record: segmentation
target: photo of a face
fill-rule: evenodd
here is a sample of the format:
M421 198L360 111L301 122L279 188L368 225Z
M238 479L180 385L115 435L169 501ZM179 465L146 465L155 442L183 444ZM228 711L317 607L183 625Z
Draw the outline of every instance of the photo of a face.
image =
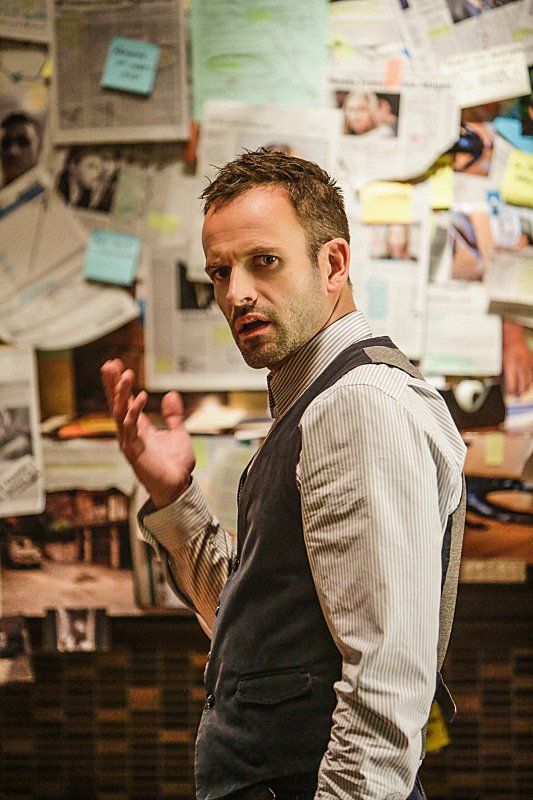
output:
M390 224L386 225L372 225L370 231L370 258L378 260L416 261L418 257L419 243L419 225L399 224Z
M111 211L120 169L120 161L118 153L112 148L107 147L73 146L67 153L64 166L58 178L57 188L68 204L78 208L86 208L96 211L107 212Z
M400 95L396 93L390 93L355 91L337 91L336 96L337 107L342 109L344 120L344 134L354 136L370 136L383 138L394 137L398 136L398 124L400 105Z

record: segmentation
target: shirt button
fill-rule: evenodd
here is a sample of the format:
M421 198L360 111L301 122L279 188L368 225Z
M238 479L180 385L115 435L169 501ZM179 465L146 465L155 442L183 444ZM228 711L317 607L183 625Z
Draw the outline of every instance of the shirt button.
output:
M206 698L205 703L205 707L206 709L210 709L214 706L215 702L215 698L212 694L208 694Z

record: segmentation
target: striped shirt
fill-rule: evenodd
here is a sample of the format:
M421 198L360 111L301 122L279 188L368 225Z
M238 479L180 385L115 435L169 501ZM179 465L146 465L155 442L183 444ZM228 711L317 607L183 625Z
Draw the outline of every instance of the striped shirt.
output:
M412 789L422 753L421 730L426 723L435 687L441 575L441 545L447 518L460 502L465 447L439 394L428 383L387 365L369 364L353 369L312 401L301 418L302 447L297 470L305 544L321 607L343 661L342 677L335 685L337 700L329 744L320 768L316 799L402 800ZM150 514L147 506L139 515L145 538L160 550L166 564L168 578L176 593L196 611L206 631L211 627L220 590L227 578L232 542L208 508L195 481L174 504ZM351 343L372 337L362 312L352 312L321 331L269 378L269 392L275 425L332 360Z

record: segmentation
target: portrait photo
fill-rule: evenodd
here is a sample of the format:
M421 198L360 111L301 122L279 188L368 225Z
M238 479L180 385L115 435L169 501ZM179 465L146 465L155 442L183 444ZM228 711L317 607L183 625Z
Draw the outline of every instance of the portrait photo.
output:
M370 258L378 260L418 261L419 245L420 226L416 224L389 224L385 225L370 225Z
M336 106L343 111L343 133L347 135L381 138L397 137L400 109L400 93L391 93L363 91L335 91Z

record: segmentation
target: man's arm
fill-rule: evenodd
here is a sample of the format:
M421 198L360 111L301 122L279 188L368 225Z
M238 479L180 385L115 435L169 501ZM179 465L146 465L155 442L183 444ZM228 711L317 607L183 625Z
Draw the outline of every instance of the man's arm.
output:
M138 519L144 537L157 551L164 564L168 583L179 598L188 606L196 612L204 630L209 636L213 626L220 591L227 579L233 546L231 538L211 512L194 477L189 487L175 502L159 510L155 509L149 500L139 511Z
M302 417L302 450L298 469L305 540L315 584L326 621L343 658L342 678L335 686L337 700L330 740L320 770L316 799L377 800L406 798L413 787L422 749L421 731L427 720L435 688L441 571L442 516L439 512L438 472L432 450L421 424L394 397L372 386L352 385L333 388L314 403Z
M148 394L143 390L133 397L134 372L126 368L120 359L112 359L101 366L102 378L109 409L117 425L117 435L121 449L151 499L139 512L139 522L146 538L158 551L164 562L169 583L179 597L196 610L206 631L211 629L218 595L227 575L229 566L229 543L226 534L210 512L199 489L192 478L195 460L191 439L183 424L183 406L180 396L175 392L169 392L162 399L161 409L165 424L164 428L156 428L144 412Z

